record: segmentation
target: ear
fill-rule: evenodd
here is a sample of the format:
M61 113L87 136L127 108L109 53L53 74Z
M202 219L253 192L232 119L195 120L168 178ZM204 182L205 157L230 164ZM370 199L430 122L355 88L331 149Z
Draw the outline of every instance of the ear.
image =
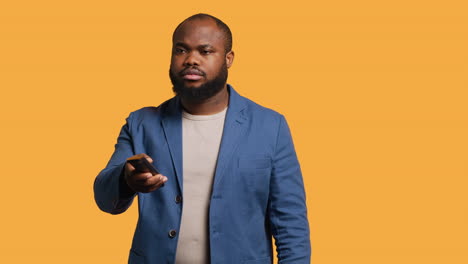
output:
M227 68L230 68L234 60L234 51L230 50L232 51L229 51L226 55L226 62Z

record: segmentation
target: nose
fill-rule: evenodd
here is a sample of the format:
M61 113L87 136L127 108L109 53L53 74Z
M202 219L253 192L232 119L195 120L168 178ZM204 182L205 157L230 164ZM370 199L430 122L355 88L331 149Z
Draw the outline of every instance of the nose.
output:
M184 66L192 66L196 65L199 66L200 60L199 62L199 57L194 53L196 52L188 52L186 56L184 62Z

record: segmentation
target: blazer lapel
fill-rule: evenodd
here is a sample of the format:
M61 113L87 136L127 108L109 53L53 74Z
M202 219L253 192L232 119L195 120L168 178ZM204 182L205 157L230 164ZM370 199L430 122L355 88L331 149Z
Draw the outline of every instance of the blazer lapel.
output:
M229 104L224 125L222 139L218 156L213 186L213 190L216 190L224 174L226 167L231 161L231 159L238 145L238 142L242 137L246 129L246 122L248 118L243 111L246 106L245 99L238 94L229 84L228 87L230 93ZM170 101L163 110L162 125L166 140L168 144L170 153L175 170L177 181L181 191L183 190L182 159L182 112L179 98L177 97Z
M162 125L166 140L167 141L175 172L178 184L181 191L183 190L182 163L182 114L179 97L174 97L163 110L162 121Z
M216 168L213 187L213 191L216 190L222 179L225 174L224 172L227 166L231 161L233 155L238 145L238 141L243 137L247 127L246 122L248 119L243 110L244 110L246 106L245 99L238 94L229 84L228 86L230 93L229 104L226 116L223 132Z

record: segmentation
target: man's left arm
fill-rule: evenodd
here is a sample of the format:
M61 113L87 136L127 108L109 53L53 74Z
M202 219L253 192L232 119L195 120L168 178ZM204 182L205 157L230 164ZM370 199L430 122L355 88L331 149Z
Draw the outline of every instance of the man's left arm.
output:
M299 264L309 264L311 256L310 236L305 196L304 186L300 166L295 151L289 128L284 117L281 115L279 126L275 153L273 159L273 165L270 188L269 213L270 224L276 243L279 264L286 264L290 263Z

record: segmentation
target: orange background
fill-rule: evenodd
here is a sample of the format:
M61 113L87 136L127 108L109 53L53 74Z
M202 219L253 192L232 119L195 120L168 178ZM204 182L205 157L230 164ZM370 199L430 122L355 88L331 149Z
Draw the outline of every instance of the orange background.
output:
M224 20L233 30L236 56L229 81L240 93L285 115L291 128L306 184L314 264L354 263L359 264L392 263L468 263L468 7L465 1L346 1L342 0L330 1L177 1L172 4L153 1L3 1L0 5L0 23L1 153L2 175L1 188L0 263L126 263L137 216L135 204L125 215L113 216L100 212L94 203L92 188L94 178L109 159L119 131L128 113L144 106L157 105L172 96L168 72L172 31L181 20L197 12L210 13Z

